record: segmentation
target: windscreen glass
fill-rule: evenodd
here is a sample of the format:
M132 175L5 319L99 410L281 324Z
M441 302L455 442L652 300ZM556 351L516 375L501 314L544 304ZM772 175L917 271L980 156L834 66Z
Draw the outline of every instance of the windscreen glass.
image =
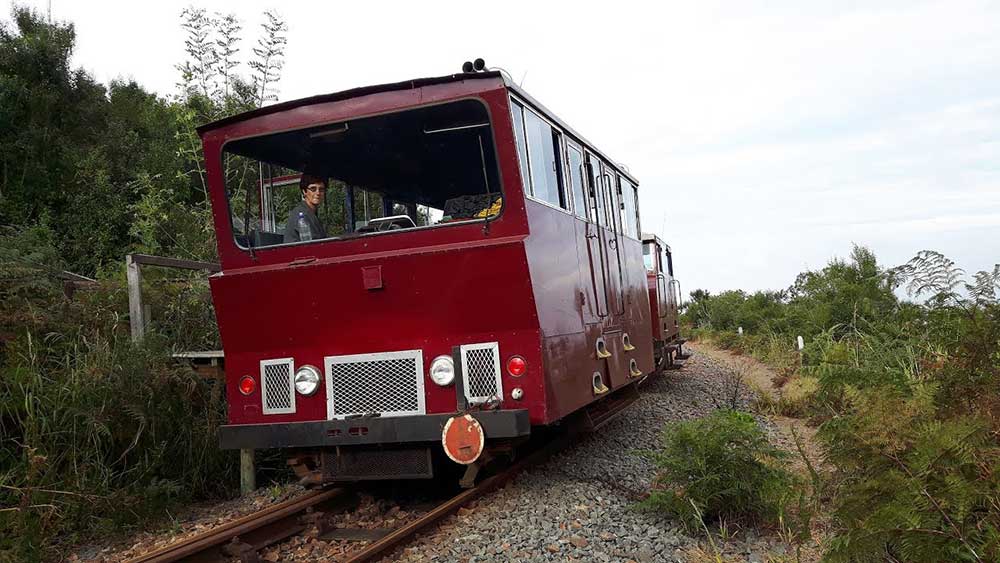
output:
M643 257L646 270L652 272L656 271L656 251L651 243L645 243L643 246Z
M461 101L230 142L224 147L223 160L231 220L237 243L244 248L303 243L487 220L499 215L503 202L489 116L483 103L473 100Z

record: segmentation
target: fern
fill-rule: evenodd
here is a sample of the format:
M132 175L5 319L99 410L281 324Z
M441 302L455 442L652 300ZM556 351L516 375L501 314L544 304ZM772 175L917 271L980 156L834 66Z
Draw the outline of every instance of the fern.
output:
M965 285L967 291L976 304L997 304L997 294L1000 289L1000 264L997 264L991 272L985 271L980 271L973 275L973 283Z
M674 423L664 429L662 449L646 453L657 465L658 471L651 494L642 504L646 508L665 512L679 519L690 529L696 530L705 523L719 519L773 522L782 513L789 488L793 482L792 476L777 464L789 455L769 444L764 432L750 414L721 410L701 419Z
M935 251L925 250L920 252L906 264L897 268L892 271L894 277L899 281L907 280L906 290L910 296L918 297L925 294L930 294L930 300L942 302L957 298L956 290L959 286L965 271L960 268L950 259Z

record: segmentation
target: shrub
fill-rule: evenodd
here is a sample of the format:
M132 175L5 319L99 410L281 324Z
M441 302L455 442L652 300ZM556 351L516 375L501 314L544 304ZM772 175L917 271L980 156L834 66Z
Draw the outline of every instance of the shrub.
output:
M224 422L223 389L186 368L171 363L165 349L153 343L137 348L126 337L94 334L73 342L73 351L62 357L48 356L47 343L28 333L14 344L8 363L0 368L0 429L5 439L0 443L0 504L15 508L0 515L0 558L29 559L92 535L126 528L163 513L165 508L181 500L227 493L235 484L236 456L217 448L217 427Z
M659 469L650 495L643 503L644 507L665 512L679 519L691 529L722 518L729 520L773 522L780 513L793 479L788 472L776 465L789 454L770 445L764 432L749 414L734 411L720 410L700 419L669 424L664 430L662 449L647 453Z
M941 419L934 398L936 391L931 387L920 389L908 397L892 386L874 390L848 393L847 401L852 414L827 421L819 431L829 459L841 477L834 501L835 536L830 543L827 560L837 562L884 560L923 562L950 561L999 561L1000 557L1000 453L987 421L973 415Z
M780 391L781 395L779 399L778 412L784 416L796 417L805 416L814 402L814 398L819 388L818 379L808 376L800 375L789 379Z
M0 236L0 385L0 533L0 561L57 558L62 547L77 540L126 529L163 514L166 508L181 500L227 493L236 486L236 455L217 449L217 426L225 421L223 387L170 360L170 340L157 332L150 333L143 345L132 344L124 315L126 294L122 284L107 280L86 291L78 291L72 300L65 298L57 276L60 267L44 229L37 228L15 236Z
M741 358L735 362L726 362L721 367L721 374L718 385L711 396L712 403L718 409L740 410L745 405L750 394L751 388L749 380L752 365L747 358Z
M713 343L719 347L728 350L738 350L739 343L741 337L736 332L730 331L724 331L722 332L718 332L713 335Z

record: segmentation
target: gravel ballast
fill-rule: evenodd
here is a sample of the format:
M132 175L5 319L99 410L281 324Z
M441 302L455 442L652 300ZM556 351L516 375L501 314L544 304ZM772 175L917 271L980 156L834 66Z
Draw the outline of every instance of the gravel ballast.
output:
M656 514L638 510L634 507L648 490L655 472L652 462L638 452L657 448L664 423L701 417L716 409L727 368L696 352L682 369L651 378L642 388L640 399L607 425L544 464L522 474L509 486L480 500L472 510L465 510L388 560L415 561L548 561L574 559L585 561L687 561L699 544L674 521ZM742 559L752 559L769 546L749 546L735 539L723 548L727 555ZM744 392L741 402L745 405L748 398Z
M648 492L656 469L640 452L657 448L665 423L702 417L723 405L726 387L732 384L730 362L715 355L694 352L683 368L651 377L641 388L639 400L597 432L584 437L544 463L522 473L501 489L489 494L432 527L382 561L459 561L463 563L494 561L593 561L640 562L716 560L704 537L684 530L679 523L659 514L636 509L636 505ZM205 514L184 519L181 533L143 534L122 547L81 549L72 560L120 561L190 533L223 523L226 517L245 514L281 498L301 494L299 487L291 486L271 489ZM347 551L363 547L358 543L319 540L316 528L261 552L263 561L328 561L343 558ZM782 544L774 534L762 534L754 530L729 531L724 541L716 532L714 542L726 561L782 561L791 548ZM338 526L368 527L369 516L361 509L345 516ZM787 446L780 430L767 417L756 417L783 448ZM751 396L745 387L736 402L745 409Z

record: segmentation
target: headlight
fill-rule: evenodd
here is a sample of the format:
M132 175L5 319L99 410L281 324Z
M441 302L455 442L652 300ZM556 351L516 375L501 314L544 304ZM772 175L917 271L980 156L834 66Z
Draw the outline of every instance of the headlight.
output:
M314 394L318 388L320 377L318 370L314 367L309 365L305 365L297 369L294 380L294 384L297 392L303 395L308 396Z
M430 364L429 375L433 382L440 386L446 386L451 384L454 380L454 366L452 358L446 355L442 355L435 358Z

